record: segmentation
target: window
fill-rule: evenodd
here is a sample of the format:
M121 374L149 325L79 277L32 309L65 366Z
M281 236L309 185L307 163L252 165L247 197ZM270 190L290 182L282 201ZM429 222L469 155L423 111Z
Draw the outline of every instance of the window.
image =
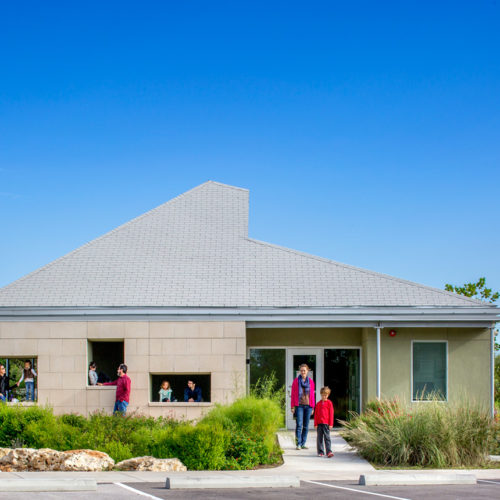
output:
M98 383L102 383L112 381L117 378L117 369L120 364L124 363L124 344L123 340L113 341L108 341L92 340L88 342L88 363L92 362L96 363L96 371L98 375Z
M447 400L447 342L422 342L413 342L412 361L412 401L427 401L437 397L440 400Z
M250 348L250 387L254 386L258 381L271 376L273 373L276 378L276 389L285 386L286 380L285 381L286 375L285 371L286 363L286 349L272 349Z
M201 402L211 402L211 374L178 374L166 373L164 374L150 374L150 402L160 402L159 393L163 381L168 381L172 390L172 402L184 402L184 390L188 387L187 382L192 380L201 391Z
M4 396L7 401L17 402L20 401L37 401L37 387L38 369L36 357L26 357L24 358L0 358L0 364L4 366L10 389L6 387ZM36 375L32 372L30 377L24 377L24 369L31 367ZM23 380L18 387L16 384L22 377Z

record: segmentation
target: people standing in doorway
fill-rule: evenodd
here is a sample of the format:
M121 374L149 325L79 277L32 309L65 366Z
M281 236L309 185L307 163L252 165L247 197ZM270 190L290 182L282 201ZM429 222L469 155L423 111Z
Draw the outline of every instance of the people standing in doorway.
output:
M331 392L330 388L326 386L321 388L320 393L321 395L321 399L315 407L314 424L317 429L317 450L318 456L322 457L325 456L325 447L326 449L326 454L328 458L332 458L334 454L331 447L330 429L333 427L334 419L334 408L332 403L328 398Z
M308 432L309 421L312 413L315 407L315 382L308 376L309 368L307 364L300 364L299 369L300 375L292 382L291 399L291 408L292 412L296 417L296 449L309 449L306 445Z
M89 369L88 373L89 383L92 387L93 386L97 385L98 381L98 375L96 370L97 366L95 362L92 361L89 365Z
M26 401L35 401L34 394L34 380L37 375L35 371L32 367L31 361L26 360L24 364L24 368L20 379L16 385L19 386L24 380L26 389Z
M98 385L103 386L117 386L116 393L116 399L114 407L113 414L117 414L119 413L123 416L125 416L129 402L130 393L131 387L131 380L127 374L128 367L124 364L120 364L117 371L118 379L114 381L105 383L98 383Z

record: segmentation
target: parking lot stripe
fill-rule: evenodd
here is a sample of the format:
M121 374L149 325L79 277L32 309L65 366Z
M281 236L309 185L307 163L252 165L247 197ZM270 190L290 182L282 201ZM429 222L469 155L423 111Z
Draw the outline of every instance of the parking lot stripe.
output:
M140 495L147 497L154 500L164 500L160 498L159 498L131 487L127 485L123 484L119 482L116 482L112 484L114 484L128 490Z
M500 485L500 482L496 481L486 480L482 480L478 479L477 481L480 482L484 482L494 484Z
M314 481L306 480L302 480L305 482L323 486L328 487L339 489L360 493L388 498L399 500L411 500L411 499L400 497L392 496L384 494L371 492L362 490L355 489L341 486L328 484Z

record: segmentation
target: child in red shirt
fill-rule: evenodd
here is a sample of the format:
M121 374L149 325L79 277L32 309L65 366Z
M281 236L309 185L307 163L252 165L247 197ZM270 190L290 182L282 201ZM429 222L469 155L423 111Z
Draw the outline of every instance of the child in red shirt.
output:
M330 428L333 427L334 417L334 410L332 402L328 398L331 392L328 386L321 388L320 392L321 396L321 401L318 402L315 409L314 422L314 426L317 427L317 450L318 456L322 457L325 455L323 445L323 440L326 447L326 453L328 458L332 458L334 455L331 448Z

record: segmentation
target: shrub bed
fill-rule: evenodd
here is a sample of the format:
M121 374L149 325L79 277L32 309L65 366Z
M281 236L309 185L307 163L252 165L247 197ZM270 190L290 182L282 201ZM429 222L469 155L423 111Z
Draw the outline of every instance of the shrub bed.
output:
M373 463L386 466L416 466L440 468L445 467L474 467L486 465L488 454L495 440L495 423L486 411L466 400L457 405L441 403L437 401L424 402L411 406L396 400L390 401L381 401L370 402L362 415L352 415L350 422L341 422L344 426L343 435L351 445L357 448L361 455Z
M38 406L29 407L0 405L0 447L17 447L50 448L60 451L75 449L92 449L108 453L116 462L138 456L150 455L159 458L178 457L190 470L249 469L264 464L271 464L280 461L280 450L274 435L280 424L280 410L276 402L250 397L239 400L229 406L217 406L209 414L196 424L175 421L170 419L135 416L120 417L96 413L87 418L80 415L70 414L55 416L50 408Z

